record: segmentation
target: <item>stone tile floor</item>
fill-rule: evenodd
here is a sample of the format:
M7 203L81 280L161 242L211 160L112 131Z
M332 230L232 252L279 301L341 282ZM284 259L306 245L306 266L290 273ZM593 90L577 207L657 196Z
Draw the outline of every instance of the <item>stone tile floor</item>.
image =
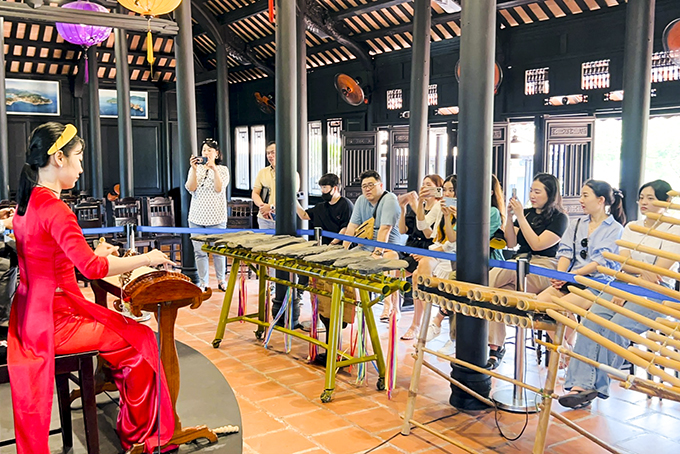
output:
M291 351L286 355L282 334L274 333L268 350L253 335L255 325L247 323L229 323L219 350L211 346L225 293L216 291L198 310L181 310L177 321L176 338L202 353L218 367L234 390L240 405L245 454L346 454L361 453L392 454L459 453L466 452L420 429L414 429L409 436L399 435L413 364L413 341L399 341L397 387L391 399L374 388L378 373L369 365L365 384L356 385L356 372L339 371L333 402L322 404L319 397L324 387L324 368L307 363L309 348L307 343L294 338ZM608 400L596 400L591 409L566 411L555 402L553 408L622 452L642 454L678 454L680 450L680 403L648 398L644 395L615 386ZM482 453L528 453L532 451L538 416L500 412L496 423L494 411L462 412L448 405L449 383L423 367L415 419ZM553 419L549 431L545 453L562 454L584 453L595 454L609 452ZM527 352L527 381L540 386L545 376L545 369L537 364L535 354ZM513 369L513 347L509 344L508 353L499 371L511 377ZM248 281L249 311L255 312L257 290L256 281ZM451 370L448 362L430 357L430 362L447 374ZM410 324L412 313L406 312L399 323L399 332L403 333ZM387 325L379 324L380 336L385 352L387 344ZM441 348L447 337L446 331L429 345L435 349ZM305 297L302 319L308 318L309 304ZM516 441L509 441L500 435L497 423L507 438L514 438L524 431ZM350 328L344 331L344 346L349 344ZM237 303L235 297L231 312L235 316ZM558 394L563 391L558 383Z

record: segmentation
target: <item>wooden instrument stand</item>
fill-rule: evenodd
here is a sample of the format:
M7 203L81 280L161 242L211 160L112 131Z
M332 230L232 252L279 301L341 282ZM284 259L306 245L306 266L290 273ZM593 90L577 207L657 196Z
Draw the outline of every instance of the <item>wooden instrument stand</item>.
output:
M120 276L112 276L91 282L96 304L106 306L107 293L129 300L132 315L140 316L142 310L155 314L160 335L160 353L172 403L175 420L174 435L168 444L180 445L201 438L207 439L212 443L217 442L217 435L205 425L193 427L183 427L176 410L176 406L180 385L179 361L175 344L174 331L178 310L188 305L191 309L197 309L203 301L211 297L212 293L209 289L205 292L191 282L189 278L179 273L173 273L145 267L133 271L129 283L121 290ZM142 452L143 445L136 445L127 452L133 453Z

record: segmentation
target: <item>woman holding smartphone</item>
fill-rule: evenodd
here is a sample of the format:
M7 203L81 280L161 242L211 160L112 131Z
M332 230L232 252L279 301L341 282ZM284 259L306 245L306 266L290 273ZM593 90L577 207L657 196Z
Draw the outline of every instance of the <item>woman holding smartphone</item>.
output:
M229 183L230 175L228 167L221 165L221 153L217 142L212 139L207 139L202 143L201 156L192 156L190 160L191 167L185 187L192 197L188 219L189 227L194 228L226 228L227 222L227 209L226 188ZM199 278L198 286L204 289L209 287L209 262L207 253L201 250L202 242L192 241ZM226 291L226 282L225 277L226 257L217 255L213 255L215 270L218 283L218 288L222 291Z
M568 218L563 209L558 179L552 175L540 172L534 177L530 191L531 208L525 209L516 197L515 191L508 204L505 231L505 237L508 249L520 245L516 258L527 259L531 264L555 270L557 263L556 256L559 242L568 225ZM487 367L493 369L498 367L505 353L504 343L506 336L506 327L503 323L489 322L489 356ZM489 286L494 288L515 290L517 273L513 270L495 268L490 271ZM530 273L526 280L526 291L538 294L552 284L548 278ZM513 214L516 218L513 223Z
M399 223L399 230L401 234L408 234L406 246L425 249L432 245L432 234L437 222L441 217L441 207L439 202L443 194L443 180L440 175L433 174L425 176L419 193L411 192L398 197L402 208ZM411 325L401 338L403 340L413 340L417 335L423 311L422 303L414 298L414 317ZM404 270L410 274L416 272L419 258L413 255L406 255L403 259L410 265Z

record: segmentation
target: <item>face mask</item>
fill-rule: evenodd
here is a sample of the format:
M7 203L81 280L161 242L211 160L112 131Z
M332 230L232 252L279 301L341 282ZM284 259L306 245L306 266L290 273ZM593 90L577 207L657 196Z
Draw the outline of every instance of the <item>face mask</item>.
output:
M328 202L332 200L332 196L333 197L331 192L327 193L323 193L322 192L321 197L324 202Z

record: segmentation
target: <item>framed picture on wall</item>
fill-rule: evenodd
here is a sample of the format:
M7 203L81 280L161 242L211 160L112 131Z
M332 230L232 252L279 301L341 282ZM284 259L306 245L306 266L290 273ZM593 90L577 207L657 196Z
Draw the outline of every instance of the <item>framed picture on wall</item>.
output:
M59 81L46 81L22 79L6 79L5 87L6 89L6 108L8 114L19 115L41 115L60 116L60 86Z
M118 114L117 97L117 91L114 89L99 89L99 96L100 116L103 118L117 118ZM130 91L130 114L132 119L148 119L148 92L142 91Z

